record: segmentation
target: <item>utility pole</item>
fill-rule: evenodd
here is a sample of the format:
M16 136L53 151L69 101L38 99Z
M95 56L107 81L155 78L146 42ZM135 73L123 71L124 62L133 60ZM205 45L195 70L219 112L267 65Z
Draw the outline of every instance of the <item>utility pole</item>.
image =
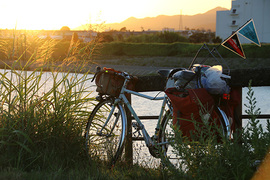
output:
M180 10L180 14L179 23L179 31L183 30L183 26L182 17L182 10Z

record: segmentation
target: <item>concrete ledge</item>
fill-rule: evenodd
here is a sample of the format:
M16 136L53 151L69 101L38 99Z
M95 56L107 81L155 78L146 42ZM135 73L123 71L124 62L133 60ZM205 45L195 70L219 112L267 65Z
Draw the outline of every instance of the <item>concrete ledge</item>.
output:
M262 68L258 69L239 69L231 70L230 74L232 79L228 81L229 85L232 87L247 87L249 83L250 80L252 80L252 86L270 86L270 68ZM154 91L163 91L165 86L165 81L166 79L161 77L161 76L156 75L154 76L138 76L138 81L135 87L135 90L139 92Z

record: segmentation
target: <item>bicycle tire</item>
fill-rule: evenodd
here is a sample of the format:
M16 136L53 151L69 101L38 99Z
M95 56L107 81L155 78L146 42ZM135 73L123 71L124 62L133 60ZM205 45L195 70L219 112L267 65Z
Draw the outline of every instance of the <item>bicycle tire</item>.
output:
M160 148L161 153L160 154L161 161L163 166L168 166L177 167L177 165L181 159L182 158L175 153L174 153L173 149L172 144L174 140L174 132L171 125L173 120L171 113L168 112L170 111L167 111L161 122L161 126L158 135L159 133L159 137L158 140L161 145Z
M162 164L165 166L170 166L175 168L179 168L182 160L183 160L179 152L178 152L172 147L172 143L174 143L174 138L175 138L174 134L173 125L173 119L171 113L167 111L161 122L161 127L159 131L159 136L158 140L161 145L160 150ZM222 134L226 137L228 138L227 134L228 132L225 121L219 110L216 107L215 111L218 115L220 123L220 127L222 128Z
M88 120L85 132L86 145L86 149L88 154L92 158L97 158L108 163L113 166L120 157L123 151L125 139L127 133L126 122L126 116L125 112L123 108L120 104L114 105L114 100L105 100L98 103L93 110ZM112 115L107 124L101 132L100 131L104 125L106 120L111 112L113 114ZM112 107L115 107L114 112L112 112Z

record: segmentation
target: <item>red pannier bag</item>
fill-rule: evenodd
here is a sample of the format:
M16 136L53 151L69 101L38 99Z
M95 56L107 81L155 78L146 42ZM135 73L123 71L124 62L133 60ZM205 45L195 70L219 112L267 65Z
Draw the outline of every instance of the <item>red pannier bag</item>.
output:
M173 125L179 125L180 129L182 132L183 136L190 137L191 132L196 130L193 121L194 123L194 119L199 127L200 127L204 126L204 122L202 120L201 116L206 115L204 116L208 116L208 118L203 118L213 122L217 119L218 115L217 114L214 110L215 104L214 98L208 93L206 89L202 88L196 89L187 89L183 91L179 91L175 88L168 88L165 92L171 101L171 102L173 106ZM217 125L221 125L219 121L216 121Z

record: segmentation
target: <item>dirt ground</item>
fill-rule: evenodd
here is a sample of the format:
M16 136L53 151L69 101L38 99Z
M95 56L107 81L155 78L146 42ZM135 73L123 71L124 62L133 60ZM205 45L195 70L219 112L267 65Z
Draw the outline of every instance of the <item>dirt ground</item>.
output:
M19 61L11 61L9 60L0 62L0 69L20 69L24 68L26 70L35 70L42 67L44 71L62 71L79 72L83 73L87 72L94 73L97 66L110 68L114 68L115 70L128 72L133 75L157 75L157 71L160 69L171 69L177 66L177 58L156 57L146 58L142 57L138 58L119 57L115 57L111 59L100 60L86 61L71 62L73 63L65 62L67 63L59 62L49 63L45 65L41 62L37 62L31 63L26 66L27 62Z
M65 71L85 73L86 72L94 73L96 66L111 68L113 68L119 71L124 71L129 73L133 75L157 75L157 71L160 69L169 69L182 67L187 68L189 67L194 57L138 57L116 56L103 59L99 59L83 61L71 62L57 62L49 63L45 65L41 62L35 62L27 65L26 66L27 62L15 61L4 61L0 62L0 68L5 69L11 69L9 68L17 69L21 69L27 66L26 70L34 70L42 66L44 71ZM270 67L270 59L248 59L244 60L239 58L231 58L229 59L222 59L220 63L226 70L228 66L230 69L249 68L255 68ZM209 58L205 64L212 65L218 61ZM194 64L201 63L205 58L197 58Z
M120 71L124 71L129 73L133 75L157 75L157 71L160 69L171 69L177 67L185 67L187 68L192 60L192 58L167 57L115 57L110 59L96 60L95 64L93 64L92 70L94 70L96 66L111 68L113 68Z

